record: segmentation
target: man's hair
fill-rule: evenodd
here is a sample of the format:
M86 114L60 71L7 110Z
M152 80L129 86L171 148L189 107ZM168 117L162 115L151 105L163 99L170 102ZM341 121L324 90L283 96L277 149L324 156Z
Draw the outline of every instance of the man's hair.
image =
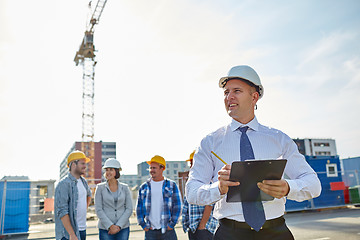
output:
M160 168L159 166L160 170L161 168L165 168L165 166L161 164L159 164Z
M79 160L75 160L69 163L69 171L71 171L71 167L74 162L77 166Z

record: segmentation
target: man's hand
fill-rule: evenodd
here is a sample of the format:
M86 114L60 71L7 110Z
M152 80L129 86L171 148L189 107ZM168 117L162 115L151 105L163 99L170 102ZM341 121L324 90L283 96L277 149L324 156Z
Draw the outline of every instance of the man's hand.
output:
M146 232L150 230L151 229L153 228L144 228L145 233Z
M174 229L169 226L167 226L167 230L170 231Z
M78 239L76 235L77 234L72 234L70 235L69 236L69 240L78 240Z
M113 235L119 232L121 229L119 226L115 225L111 225L108 231L109 236L110 235Z
M202 224L201 221L198 226L197 230L202 230L206 228L206 224Z
M222 169L218 171L218 175L219 185L218 184L219 190L221 195L226 194L228 191L229 186L236 186L240 185L240 182L235 182L229 181L230 172L231 168L231 165L225 165Z
M262 191L274 197L279 199L285 196L287 196L290 190L290 188L286 180L263 180L261 184L260 181L257 185Z

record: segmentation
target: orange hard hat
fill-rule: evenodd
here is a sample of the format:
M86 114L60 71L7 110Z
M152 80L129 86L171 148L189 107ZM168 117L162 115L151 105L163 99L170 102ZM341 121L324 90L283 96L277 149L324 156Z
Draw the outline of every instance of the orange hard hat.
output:
M166 168L166 163L164 158L158 155L154 155L156 156L152 157L150 161L148 161L146 162L150 165L153 161L154 162L158 163L164 166L164 171Z
M192 161L195 153L195 150L190 154L189 159L185 160L188 161Z

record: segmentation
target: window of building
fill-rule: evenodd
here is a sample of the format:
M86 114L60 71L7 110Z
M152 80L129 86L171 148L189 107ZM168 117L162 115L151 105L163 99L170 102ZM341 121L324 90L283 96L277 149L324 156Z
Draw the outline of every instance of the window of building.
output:
M315 151L315 155L322 156L330 156L331 154L331 152L329 151Z
M102 152L102 155L116 155L116 152L114 151L111 151L107 152Z
M326 164L326 167L327 177L338 177L337 165L335 164Z
M328 147L331 145L327 142L323 143L325 142L316 142L315 141L314 146L319 147Z
M101 146L103 147L102 148L106 149L105 148L107 149L108 148L116 148L116 145L114 144L115 145L111 144L105 144Z
M178 164L176 163L174 163L173 166L174 168L178 168Z
M175 170L173 170L174 174L177 174L177 171Z
M46 198L47 194L48 188L47 186L38 186L39 190L39 196L45 196Z

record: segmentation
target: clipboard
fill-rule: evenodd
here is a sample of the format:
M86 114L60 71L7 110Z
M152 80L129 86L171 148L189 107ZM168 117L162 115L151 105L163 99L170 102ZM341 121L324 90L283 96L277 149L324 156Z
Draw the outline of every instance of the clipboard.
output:
M257 160L237 161L233 161L230 174L230 181L239 181L241 185L237 186L230 186L227 195L226 202L243 202L266 201L270 201L275 198L267 194L262 191L257 187L257 183L266 180L280 180L283 174L284 169L287 161L286 159L274 159L270 160Z

